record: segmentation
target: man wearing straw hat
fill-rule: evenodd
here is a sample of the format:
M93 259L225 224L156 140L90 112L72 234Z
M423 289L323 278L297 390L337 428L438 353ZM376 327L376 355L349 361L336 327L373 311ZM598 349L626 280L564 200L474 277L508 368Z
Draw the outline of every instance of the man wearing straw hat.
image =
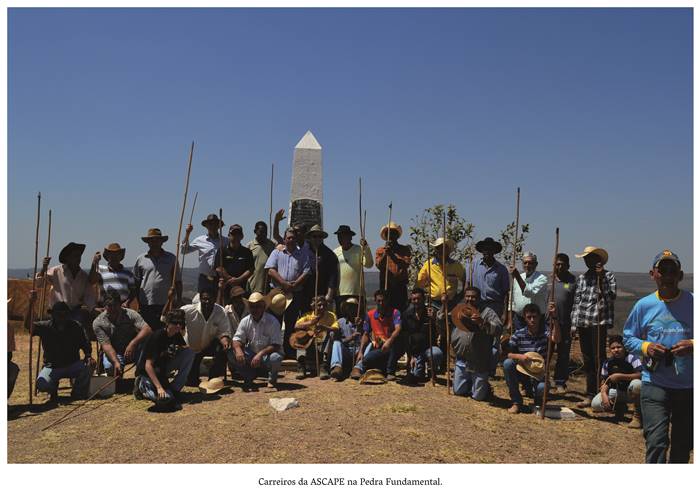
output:
M402 235L402 227L392 221L389 225L385 225L381 228L380 235L386 244L378 248L375 254L375 264L380 272L380 288L387 288L388 296L387 306L400 312L407 308L408 298L409 268L411 260L411 250L410 246L398 244L398 240ZM388 266L388 281L385 286L385 275Z
M99 284L101 299L104 301L107 291L113 289L119 293L122 303L129 304L137 295L137 289L136 280L132 272L125 268L121 262L124 258L126 249L122 247L117 243L111 243L104 248L102 255L107 262L107 265L98 265L100 258L100 252L96 253L93 259L93 263L90 274L90 282Z
M228 303L229 299L230 289L234 286L245 288L249 279L252 275L254 270L254 261L252 251L240 243L244 236L242 226L238 224L232 224L229 229L228 239L223 248L223 255L220 250L217 250L215 258L216 270L219 276L220 284L224 285L224 304ZM218 266L223 259L223 267Z
M179 308L166 313L165 328L160 328L153 332L146 341L141 359L137 366L134 393L137 400L145 398L155 403L156 409L165 411L179 408L178 395L185 384L194 359L194 352L187 347L182 335L182 331L185 327L185 312ZM173 372L177 372L171 382L169 376Z
M244 391L255 390L253 381L258 370L265 370L268 375L268 388L277 388L278 372L281 366L283 337L279 321L265 310L269 303L261 293L255 292L250 296L248 303L251 313L242 319L235 333L232 343L234 359L233 366L244 379Z
M616 280L614 274L603 267L608 262L608 254L606 250L593 246L587 246L582 254L576 254L576 258L583 258L587 268L586 272L578 276L571 319L572 327L576 328L580 341L581 352L583 357L583 368L586 374L586 398L576 405L580 408L590 407L592 400L599 390L597 383L598 371L596 365L601 364L605 357L607 338L607 330L613 327L614 321L614 303L616 296Z
M182 242L181 252L185 254L196 252L198 256L199 263L198 272L199 270L198 286L210 284L214 281L212 275L217 264L215 257L217 251L220 247L219 229L225 225L223 221L215 214L209 214L200 224L207 229L207 234L196 237L192 242L189 242L189 236L193 229L192 225L188 224L186 228L185 238Z
M356 245L352 243L352 238L356 233L347 225L340 225L334 234L336 234L340 245L333 251L338 258L340 276L338 294L336 301L336 309L339 310L343 301L350 298L360 299L360 277L363 270L373 267L373 262L371 250L365 239L360 239L360 245Z
M540 405L544 392L544 358L547 353L547 340L557 344L560 339L560 331L558 321L556 317L556 307L554 303L549 304L548 313L554 327L551 331L537 305L530 302L523 310L523 315L526 322L526 327L516 330L511 336L507 346L508 354L503 363L504 376L508 387L512 405L507 412L514 414L521 412L523 408L523 400L518 386L523 383L529 396L534 396L535 406Z
M525 306L530 303L536 303L540 309L546 308L548 278L544 274L536 270L538 263L537 256L531 252L524 252L521 259L524 271L521 275L515 266L510 266L509 269L514 278L513 299L513 326L515 330L526 326L522 313Z
M153 330L161 327L160 317L168 298L168 293L172 285L172 281L176 260L176 256L170 252L163 250L162 245L169 239L157 228L150 228L147 233L142 239L149 247L148 251L138 256L134 265L133 273L137 283L139 303L139 312ZM179 269L176 273L175 289L177 306L182 301L182 283Z

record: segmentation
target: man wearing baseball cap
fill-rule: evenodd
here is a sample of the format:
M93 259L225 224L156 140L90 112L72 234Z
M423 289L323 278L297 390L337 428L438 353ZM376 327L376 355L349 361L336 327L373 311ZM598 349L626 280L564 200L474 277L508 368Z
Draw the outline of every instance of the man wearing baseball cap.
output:
M643 365L642 374L641 401L642 421L646 446L646 463L688 463L693 444L693 294L679 288L679 282L684 278L679 257L669 250L664 250L654 258L650 275L656 284L657 291L639 300L633 308L624 326L624 346L630 353L641 356ZM670 424L672 428L669 441Z
M229 295L232 287L236 286L245 288L248 280L252 275L255 269L255 265L253 255L251 250L240 243L244 236L242 226L238 224L232 224L229 229L228 238L228 243L223 248L223 255L221 250L216 250L215 262L220 284L224 286L224 304L230 303ZM220 265L223 258L223 266Z

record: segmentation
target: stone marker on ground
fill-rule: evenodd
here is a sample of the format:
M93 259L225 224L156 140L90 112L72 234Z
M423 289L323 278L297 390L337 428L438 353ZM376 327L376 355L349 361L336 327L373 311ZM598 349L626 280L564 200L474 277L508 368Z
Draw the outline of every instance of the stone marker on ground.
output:
M545 412L545 417L552 419L571 420L576 419L576 414L572 410L567 407L559 406L550 406L548 405ZM538 417L540 414L540 406L535 411L535 413Z
M294 398L270 398L269 403L275 410L279 412L287 410L295 407L299 407L298 401Z

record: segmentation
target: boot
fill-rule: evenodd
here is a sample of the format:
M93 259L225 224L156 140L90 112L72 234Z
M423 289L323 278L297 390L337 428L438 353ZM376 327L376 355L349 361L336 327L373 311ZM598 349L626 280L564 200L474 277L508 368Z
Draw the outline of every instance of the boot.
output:
M320 367L320 371L319 378L321 380L328 380L330 377L329 370L328 372L328 367L324 364L323 363Z
M630 422L627 426L627 428L634 429L638 429L642 428L641 408L639 406L635 406L632 418Z

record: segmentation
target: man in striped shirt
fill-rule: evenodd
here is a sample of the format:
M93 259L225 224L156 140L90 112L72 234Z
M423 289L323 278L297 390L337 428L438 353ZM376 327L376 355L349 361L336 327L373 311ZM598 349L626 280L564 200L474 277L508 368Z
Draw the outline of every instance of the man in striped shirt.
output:
M113 289L118 292L122 303L129 305L131 301L137 297L138 288L133 273L124 267L121 263L125 255L125 248L120 247L119 243L110 243L103 251L102 255L108 264L106 265L98 265L100 258L100 252L95 253L90 274L90 282L99 284L101 299L104 300L108 290Z

